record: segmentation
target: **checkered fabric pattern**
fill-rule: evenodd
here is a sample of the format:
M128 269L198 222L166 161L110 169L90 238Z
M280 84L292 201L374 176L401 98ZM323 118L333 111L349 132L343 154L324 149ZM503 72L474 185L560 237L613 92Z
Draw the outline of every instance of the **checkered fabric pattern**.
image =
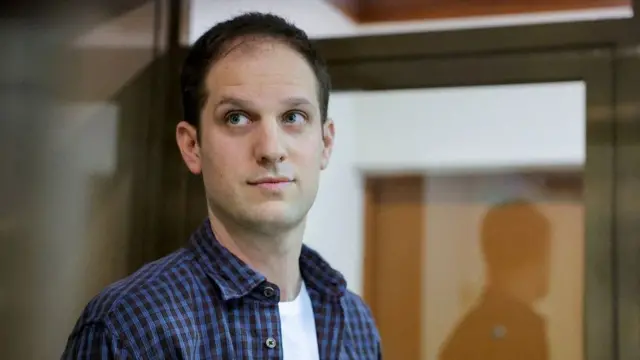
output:
M282 342L278 304L280 294L276 285L268 282L265 277L254 271L232 254L215 239L209 220L205 221L192 235L189 245L161 259L146 265L130 276L106 288L87 305L70 336L61 359L283 359ZM344 278L314 251L304 245L300 257L301 270L314 310L320 359L325 360L349 359L381 359L380 338L369 309L358 296L347 290Z

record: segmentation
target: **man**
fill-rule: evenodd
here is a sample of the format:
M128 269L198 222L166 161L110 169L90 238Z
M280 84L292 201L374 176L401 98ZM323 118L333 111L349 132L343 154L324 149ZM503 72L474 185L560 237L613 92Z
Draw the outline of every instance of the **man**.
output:
M313 203L318 189L320 171L328 165L334 141L334 124L327 116L330 82L326 67L303 31L274 15L248 13L214 26L193 45L185 61L181 79L185 120L177 124L176 137L184 162L192 173L202 175L208 207L208 218L193 234L187 247L144 267L126 279L110 286L89 303L70 336L63 358L70 359L277 359L294 360L381 359L379 336L368 308L359 297L348 291L343 277L312 250L302 245L306 215Z

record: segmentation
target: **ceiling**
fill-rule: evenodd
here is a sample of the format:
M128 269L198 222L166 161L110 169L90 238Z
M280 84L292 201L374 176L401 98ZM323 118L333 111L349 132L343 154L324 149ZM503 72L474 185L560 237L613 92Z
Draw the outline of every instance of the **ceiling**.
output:
M527 0L326 0L356 22L361 24L372 23L406 21L432 19L446 19L466 17L503 15L512 14L525 14L543 12L552 12L572 10L598 9L620 7L632 7L632 0L539 0L535 1Z

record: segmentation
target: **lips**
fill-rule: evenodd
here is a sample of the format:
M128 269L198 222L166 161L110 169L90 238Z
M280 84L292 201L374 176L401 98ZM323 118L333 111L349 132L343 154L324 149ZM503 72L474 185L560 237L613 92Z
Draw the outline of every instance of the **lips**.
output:
M251 181L247 182L251 185L261 185L280 184L289 183L293 180L287 177L264 177Z

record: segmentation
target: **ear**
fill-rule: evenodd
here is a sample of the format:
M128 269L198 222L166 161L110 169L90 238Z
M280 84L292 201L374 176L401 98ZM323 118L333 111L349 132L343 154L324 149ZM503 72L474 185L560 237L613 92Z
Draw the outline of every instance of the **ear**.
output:
M328 165L332 152L334 144L335 134L335 126L333 120L328 118L323 125L322 137L323 135L323 146L321 162L321 170L325 170Z
M191 172L196 175L201 173L201 166L200 147L198 141L197 129L186 121L182 121L177 125L176 132L176 140L183 159L186 165Z

